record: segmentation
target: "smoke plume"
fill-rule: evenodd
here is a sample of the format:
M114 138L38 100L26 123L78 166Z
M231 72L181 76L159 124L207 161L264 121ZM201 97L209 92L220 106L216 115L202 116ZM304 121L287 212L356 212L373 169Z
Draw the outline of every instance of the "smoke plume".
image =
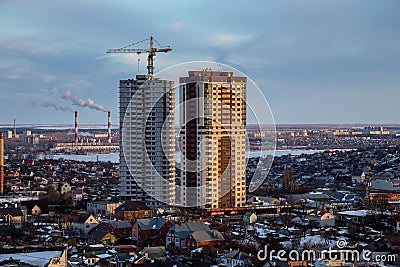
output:
M66 90L63 96L62 95L62 99L69 101L71 101L73 104L74 105L82 107L86 107L97 110L105 112L107 112L107 109L104 107L100 105L95 103L93 100L89 99L85 101L85 100L78 97L72 94L73 93L69 90Z
M42 105L45 107L53 107L55 110L60 111L69 112L73 112L72 108L68 106L63 106L53 101L49 102L47 102Z

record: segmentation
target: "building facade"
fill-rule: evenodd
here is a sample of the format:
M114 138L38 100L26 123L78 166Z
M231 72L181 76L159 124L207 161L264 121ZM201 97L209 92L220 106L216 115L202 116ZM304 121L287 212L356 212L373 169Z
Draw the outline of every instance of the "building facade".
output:
M188 71L188 77L180 77L180 105L181 145L182 149L180 201L183 206L199 206L209 208L240 207L246 204L246 184L245 175L246 159L245 155L246 147L246 77L233 76L233 72L223 72L207 70L201 71Z
M174 104L175 100L172 81L162 80L156 78L150 79L145 75L137 75L135 80L121 80L119 88L120 114L120 166L119 173L120 179L121 197L125 200L141 201L151 208L164 207L175 202L175 157Z

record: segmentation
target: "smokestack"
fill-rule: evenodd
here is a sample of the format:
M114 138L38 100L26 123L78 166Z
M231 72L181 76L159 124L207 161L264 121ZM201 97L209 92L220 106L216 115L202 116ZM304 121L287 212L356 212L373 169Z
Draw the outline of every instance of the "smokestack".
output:
M112 142L111 133L111 115L109 110L108 113L108 143L111 143Z
M79 141L79 137L78 133L79 135L78 128L78 113L79 112L75 111L75 143L78 143Z
M3 132L0 132L0 194L2 195L4 191L4 136Z
M14 138L17 138L16 127L16 119L14 119Z

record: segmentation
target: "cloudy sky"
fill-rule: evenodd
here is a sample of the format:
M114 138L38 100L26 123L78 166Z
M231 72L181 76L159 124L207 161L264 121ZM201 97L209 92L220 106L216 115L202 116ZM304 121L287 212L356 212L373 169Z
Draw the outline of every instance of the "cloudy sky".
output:
M101 1L97 0L79 1L0 1L0 124L9 124L15 117L19 123L72 123L74 110L80 111L80 123L105 123L105 110L111 110L114 124L118 117L118 79L133 78L137 73L137 55L105 54L107 48L117 48L146 38L151 34L163 45L171 45L173 52L156 56L156 71L186 61L206 60L231 65L246 74L257 83L267 98L277 123L400 123L400 15L400 2L396 0L375 1L363 0L356 1L342 0L329 1L317 0L291 1L287 0L265 1ZM145 72L145 58L141 56L141 72ZM147 44L142 43L137 48L146 48Z

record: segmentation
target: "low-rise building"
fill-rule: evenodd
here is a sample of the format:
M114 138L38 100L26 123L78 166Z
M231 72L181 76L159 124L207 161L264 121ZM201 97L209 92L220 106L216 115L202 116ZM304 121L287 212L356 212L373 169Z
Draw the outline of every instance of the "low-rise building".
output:
M137 219L134 223L132 229L132 240L137 246L144 247L150 245L157 246L165 244L165 238L167 233L169 229L172 225L170 221L163 218L146 218L142 219Z
M16 208L10 207L12 208L1 208L0 211L0 217L6 224L13 225L20 225L23 223L24 219L23 213L22 212L20 208Z
M309 220L317 223L319 227L334 227L335 225L335 216L329 212L322 210L315 210L311 212L307 217Z
M115 209L119 207L121 203L116 202L100 201L97 201L93 202L88 202L87 205L87 212L92 214L96 217L100 217L98 216L109 218L113 217L115 212Z
M252 224L256 222L257 222L257 215L253 212L247 212L243 215L243 219L244 223L248 224Z
M121 205L117 208L115 210L115 218L118 220L126 220L133 221L137 219L148 218L152 216L152 209L146 205L142 202L136 201L126 201Z
M95 219L93 215L85 213L84 214L80 214L80 216L74 220L72 224L74 231L75 231L81 235L83 236L87 236L89 232L99 224L99 222Z
M166 236L166 246L176 246L182 249L188 248L193 249L203 246L210 245L214 245L224 240L222 234L215 230L211 230L208 225L202 222L188 222L180 224L174 224L169 230Z

